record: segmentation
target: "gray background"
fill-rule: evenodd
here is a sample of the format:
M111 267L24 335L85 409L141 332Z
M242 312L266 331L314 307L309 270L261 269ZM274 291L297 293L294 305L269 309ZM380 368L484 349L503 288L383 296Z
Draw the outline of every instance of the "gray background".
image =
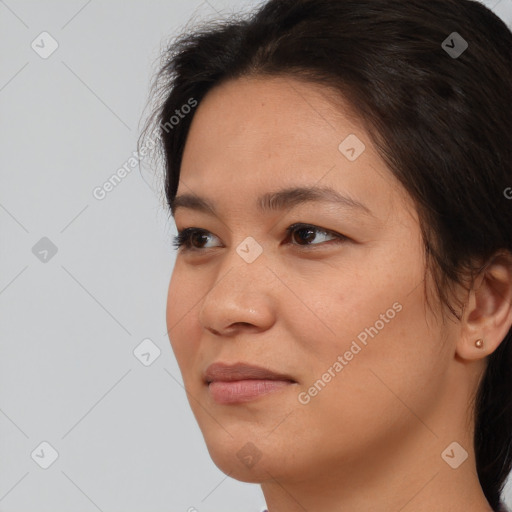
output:
M136 166L102 201L93 197L93 190L104 183L133 156L148 96L149 86L162 47L191 17L200 20L255 6L256 2L236 0L151 0L102 0L44 1L0 0L0 141L0 231L0 333L2 338L0 364L0 510L4 512L184 511L213 512L259 512L265 504L259 486L242 483L227 477L213 465L188 405L182 382L166 333L165 314L167 288L174 261L171 240L176 231L164 208L157 178ZM512 0L484 1L512 27ZM41 467L52 462L52 449L40 443L48 442L59 456L46 470ZM41 57L57 43L58 47L48 58ZM512 504L512 487L508 488L508 501Z

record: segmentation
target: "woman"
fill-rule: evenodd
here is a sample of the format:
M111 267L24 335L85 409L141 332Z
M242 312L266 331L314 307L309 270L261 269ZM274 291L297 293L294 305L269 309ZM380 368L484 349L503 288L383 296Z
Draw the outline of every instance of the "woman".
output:
M159 129L166 173L165 194L179 232L175 244L179 249L169 288L167 318L170 340L180 368L191 406L215 465L235 480L260 483L270 512L327 511L475 512L505 510L500 492L511 469L512 413L512 200L512 65L512 35L503 22L480 3L465 0L268 0L254 14L204 26L172 43L155 84L159 103L148 125Z

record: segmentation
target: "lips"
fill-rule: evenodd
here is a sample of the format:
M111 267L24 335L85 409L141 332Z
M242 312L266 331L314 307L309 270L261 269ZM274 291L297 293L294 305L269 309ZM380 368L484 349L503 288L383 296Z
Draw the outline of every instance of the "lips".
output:
M203 378L206 384L219 381L226 382L230 382L244 380L264 380L283 381L296 382L292 377L286 374L275 372L269 369L262 367L245 363L230 364L219 362L209 365L204 373Z
M203 378L213 400L218 404L231 406L253 401L276 393L297 383L291 376L262 367L241 363L231 365L219 362L209 366L204 373Z

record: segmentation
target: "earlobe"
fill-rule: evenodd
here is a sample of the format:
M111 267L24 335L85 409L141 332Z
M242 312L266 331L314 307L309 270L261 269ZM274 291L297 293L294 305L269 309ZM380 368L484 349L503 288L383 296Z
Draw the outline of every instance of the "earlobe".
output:
M493 257L476 278L473 286L468 296L466 306L462 320L462 326L461 335L457 345L457 352L460 357L467 360L475 360L484 358L496 350L511 328L512 322L512 256L509 252L504 253L500 252Z

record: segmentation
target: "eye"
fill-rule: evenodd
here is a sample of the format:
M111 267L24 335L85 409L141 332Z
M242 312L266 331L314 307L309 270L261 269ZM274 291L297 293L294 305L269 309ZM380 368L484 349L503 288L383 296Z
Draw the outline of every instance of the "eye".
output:
M303 246L316 245L321 245L318 243L309 243L316 238L318 233L322 234L325 240L325 235L330 236L337 242L340 242L348 240L348 238L338 233L320 228L316 226L306 224L298 223L290 226L287 229L288 236L292 238L292 240L302 240L306 242ZM291 244L300 246L303 244Z
M192 244L196 242L200 244L205 242L208 238L211 233L205 230L197 228L187 228L178 232L178 235L175 236L173 240L173 245L176 250L182 248L182 250L202 250L202 247L196 247Z
M321 234L325 242L325 236L332 237L334 243L341 243L347 241L348 237L335 232L323 229L313 225L297 223L290 226L286 229L287 239L297 240L305 242L304 244L298 243L293 243L290 245L296 245L300 247L306 247L320 245L320 243L310 243ZM207 242L213 235L208 231L198 228L187 228L178 232L173 241L173 245L176 250L181 249L183 251L200 251L212 247L199 247L194 244L200 245Z

